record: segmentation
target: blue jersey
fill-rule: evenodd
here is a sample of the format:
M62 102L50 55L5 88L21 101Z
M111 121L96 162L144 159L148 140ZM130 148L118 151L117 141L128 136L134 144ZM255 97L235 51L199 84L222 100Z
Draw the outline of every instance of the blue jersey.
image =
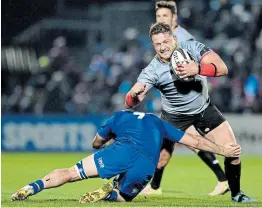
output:
M165 138L175 142L179 142L185 133L165 121L160 120L157 116L149 113L136 112L124 111L119 111L114 113L114 115L99 129L98 134L102 137L106 139L113 134L115 138L116 142L120 142L129 146L129 148L133 148L140 153L145 155L151 159L155 164L157 164L163 139Z

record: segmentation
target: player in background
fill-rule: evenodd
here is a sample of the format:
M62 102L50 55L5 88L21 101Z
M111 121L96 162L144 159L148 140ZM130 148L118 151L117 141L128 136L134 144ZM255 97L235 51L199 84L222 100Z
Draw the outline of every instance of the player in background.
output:
M236 139L229 124L218 109L211 103L208 93L205 76L216 77L226 75L228 71L226 66L222 59L213 51L203 44L194 40L190 41L178 42L169 25L162 23L156 23L151 26L149 33L156 55L150 63L140 74L135 84L127 94L125 101L127 106L132 108L138 105L145 97L148 91L153 87L159 90L161 94L161 100L162 106L161 119L162 119L176 126L179 124L179 128L183 129L187 126L192 125L208 139L221 145L226 145L229 143L236 143ZM231 192L231 197L234 202L253 202L255 201L243 193L240 189L241 161L239 157L225 157L225 172ZM179 47L187 51L194 60L187 60L185 63L177 65L178 75L181 78L194 76L194 80L190 82L184 82L171 75L172 70L169 63L171 55L175 49ZM160 159L158 164L158 168L164 167L172 154L165 154L170 156L167 161L163 156L161 150ZM167 140L163 141L169 143L165 148L170 148L172 153L174 145Z
M93 143L93 147L99 149L111 138L114 137L116 142L81 160L75 165L70 168L60 169L55 170L41 179L27 185L11 196L11 200L24 200L30 196L37 194L44 189L55 188L69 182L74 182L85 179L97 177L106 178L110 178L120 174L118 188L113 189L113 183L108 183L96 191L86 193L80 200L81 203L90 202L94 202L103 199L111 201L130 201L137 196L139 192L143 189L150 180L153 175L155 169L158 162L160 152L160 148L164 138L170 139L171 141L180 143L205 150L215 152L224 156L239 157L241 150L239 145L233 143L223 147L212 142L200 136L189 135L176 128L167 122L160 120L157 116L140 112L122 111L118 111L100 128L95 137Z
M195 39L189 32L180 26L177 22L177 7L175 1L159 1L155 3L156 18L156 22L164 23L170 25L171 29L173 33L176 37L178 42L190 41ZM223 194L228 191L228 184L227 179L219 163L214 154L209 152L201 151L191 148L205 163L214 173L216 175L218 182L217 186L215 188L209 195L212 196ZM164 169L168 162L171 157L174 148L173 147L175 144L169 142L165 142L162 148L160 159L161 162L156 170L153 178L151 182L141 193L146 194L162 194L162 190L160 186ZM199 130L195 130L193 126L189 123L186 125L178 120L172 122L172 124L184 131L189 132L193 134L199 134L197 133L203 134ZM207 86L207 81L203 79L203 83L204 81Z

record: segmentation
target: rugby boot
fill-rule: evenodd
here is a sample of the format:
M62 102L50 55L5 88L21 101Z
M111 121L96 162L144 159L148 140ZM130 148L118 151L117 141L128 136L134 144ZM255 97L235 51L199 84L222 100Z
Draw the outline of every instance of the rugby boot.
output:
M243 203L253 203L257 202L256 200L251 198L244 194L245 193L241 191L234 197L232 197L232 201L234 202Z
M162 190L160 186L158 189L153 189L149 183L140 193L140 195L162 195Z
M11 201L21 201L26 199L30 196L33 195L34 191L32 186L27 185L27 186L24 187L20 189L11 196Z
M227 181L222 181L224 182L218 182L217 186L215 188L212 192L207 195L212 196L222 195L228 192L229 190L229 186Z
M88 192L81 197L79 201L81 203L93 203L104 199L112 192L113 188L112 182L109 182L105 184L100 188L94 191Z

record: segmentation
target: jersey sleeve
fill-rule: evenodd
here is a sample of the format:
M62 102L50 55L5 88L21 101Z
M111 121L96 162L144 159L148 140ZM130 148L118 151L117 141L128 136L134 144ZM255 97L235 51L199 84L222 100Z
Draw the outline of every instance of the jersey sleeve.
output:
M103 138L106 139L108 139L110 135L112 135L114 133L112 129L113 127L113 122L115 117L113 116L107 120L105 124L101 126L97 133Z
M165 129L165 138L174 142L179 142L184 135L185 133L174 126L165 121L162 121L164 125Z
M181 48L186 50L193 58L195 60L198 62L200 62L202 57L203 57L207 54L212 51L211 49L202 43L195 40L189 40L191 41L187 41L179 43L179 44Z
M157 85L157 80L158 80L157 76L154 72L154 70L152 66L153 65L150 65L145 68L144 68L140 74L137 79L137 82L141 83L145 83L148 89L148 90Z
M181 27L180 27L176 29L173 34L177 37L178 42L182 42L191 40L195 40L195 38L185 29Z

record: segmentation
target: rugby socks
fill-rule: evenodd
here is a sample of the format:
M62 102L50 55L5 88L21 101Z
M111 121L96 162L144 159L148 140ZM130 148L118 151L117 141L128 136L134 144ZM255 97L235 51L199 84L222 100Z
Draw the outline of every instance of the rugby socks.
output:
M79 176L81 179L81 180L85 179L89 178L88 177L84 169L83 165L83 161L81 160L76 164L77 170L77 172Z
M222 169L218 161L213 153L203 151L199 151L198 154L198 155L215 174L219 182L227 181L227 178Z
M240 186L241 168L241 163L237 164L238 165L231 164L232 158L225 158L224 164L225 166L225 173L228 180L228 182L231 192L231 196L234 197L240 192Z
M157 167L155 173L151 182L151 188L155 189L156 190L160 187L162 176L163 176L164 168L158 169Z
M34 187L33 188L33 192L35 192L31 194L34 195L43 190L44 188L44 184L42 180L38 180L34 182L27 185Z
M111 190L113 191L107 196L105 200L112 201L117 201L118 194L115 190Z

